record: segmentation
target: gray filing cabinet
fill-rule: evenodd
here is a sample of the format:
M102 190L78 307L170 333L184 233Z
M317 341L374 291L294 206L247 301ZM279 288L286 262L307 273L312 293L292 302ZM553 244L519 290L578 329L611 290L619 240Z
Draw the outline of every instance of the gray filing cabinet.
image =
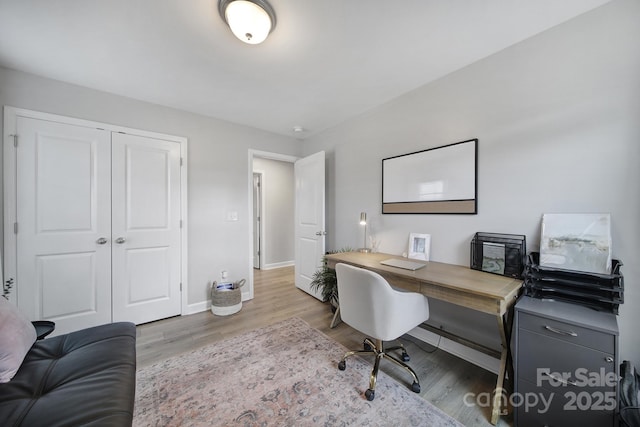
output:
M514 405L515 427L542 426L558 426L603 427L615 425L618 399L618 330L617 319L614 314L564 302L536 299L525 296L520 299L515 306L513 351L515 380L514 394L510 397Z

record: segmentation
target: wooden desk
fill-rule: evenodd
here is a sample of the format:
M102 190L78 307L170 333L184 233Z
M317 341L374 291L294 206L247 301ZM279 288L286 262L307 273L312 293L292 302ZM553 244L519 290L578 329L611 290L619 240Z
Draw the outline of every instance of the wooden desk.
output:
M501 341L500 366L492 409L491 423L495 425L500 415L505 375L511 359L509 343L508 315L515 303L522 285L521 280L488 273L456 265L434 262L417 261L427 264L422 268L414 271L383 265L381 261L391 258L403 259L402 257L381 253L346 252L326 255L327 266L334 269L337 263L344 263L371 270L381 275L396 287L423 294L428 297L437 299L496 316Z

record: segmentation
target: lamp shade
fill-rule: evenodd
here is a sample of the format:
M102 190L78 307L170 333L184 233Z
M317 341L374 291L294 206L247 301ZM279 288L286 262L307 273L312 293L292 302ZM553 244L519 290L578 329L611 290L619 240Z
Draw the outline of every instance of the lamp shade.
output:
M275 25L275 15L269 5L264 1L256 1L240 0L226 1L220 0L221 13L235 36L242 41L249 44L259 44L265 40Z

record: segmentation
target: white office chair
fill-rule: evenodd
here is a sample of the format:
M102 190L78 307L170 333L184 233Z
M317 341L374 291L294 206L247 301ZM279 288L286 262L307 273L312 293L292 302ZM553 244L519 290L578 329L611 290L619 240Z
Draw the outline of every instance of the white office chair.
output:
M392 341L414 328L429 318L429 309L427 297L419 293L399 291L391 287L383 277L374 272L338 262L336 269L341 319L350 326L375 340L375 344L367 337L364 342L364 350L348 351L338 365L339 370L346 369L346 359L352 355L370 353L376 356L375 362L370 377L369 389L365 393L365 397L370 401L374 400L377 375L381 359L386 358L407 370L413 376L412 391L420 393L420 385L416 374L404 361L409 361L409 357L402 346L385 349L382 341ZM402 349L402 361L391 355L389 351Z

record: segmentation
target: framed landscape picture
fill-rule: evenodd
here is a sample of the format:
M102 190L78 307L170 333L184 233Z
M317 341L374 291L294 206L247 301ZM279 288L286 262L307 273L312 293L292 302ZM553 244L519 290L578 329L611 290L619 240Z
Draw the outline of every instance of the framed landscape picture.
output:
M542 231L540 249L540 266L592 273L605 274L611 274L611 223L610 214L544 214L542 220Z

